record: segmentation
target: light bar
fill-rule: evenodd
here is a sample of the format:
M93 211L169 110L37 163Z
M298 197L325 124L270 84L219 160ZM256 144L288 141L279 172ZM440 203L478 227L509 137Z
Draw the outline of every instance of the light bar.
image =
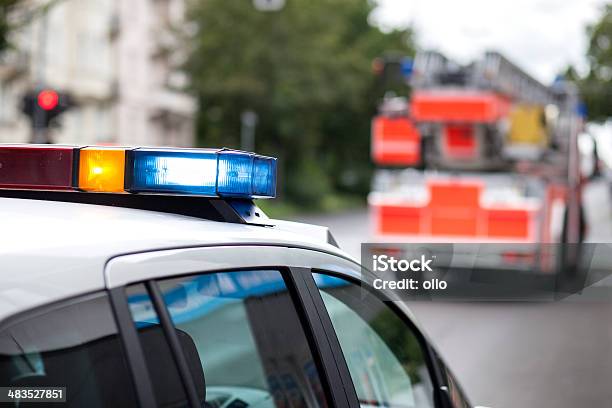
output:
M144 193L178 195L194 195L212 197L260 198L274 197L276 193L276 159L242 151L206 149L133 148L89 146L81 147L46 145L0 145L0 189L77 190L91 192L122 193Z
M261 198L274 197L276 192L276 159L245 152L226 150L188 149L148 149L138 148L127 152L128 162L126 178L126 191L140 193L162 193L228 197Z
M0 188L19 189L66 190L74 190L74 176L75 148L71 146L47 145L0 145Z
M251 155L235 152L223 152L219 154L218 165L217 192L221 195L244 195L242 194L252 195L253 158Z
M79 154L78 188L85 191L106 192L124 192L125 154L125 149L118 148L96 147L87 147L80 149Z
M216 151L163 151L152 149L134 149L129 156L129 167L128 180L126 184L126 189L131 192L171 193L180 194L190 194L210 196L216 196L217 160Z
M242 152L229 152L219 152L217 191L219 195L226 196L244 195L268 197L274 197L276 193L276 159Z
M274 158L259 156L254 156L253 173L253 195L255 196L276 197L276 175L277 171L276 166L276 159Z

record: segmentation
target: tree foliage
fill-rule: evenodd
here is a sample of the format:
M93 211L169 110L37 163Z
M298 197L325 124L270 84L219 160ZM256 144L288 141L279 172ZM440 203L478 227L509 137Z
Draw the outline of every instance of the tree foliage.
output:
M601 19L595 24L588 28L589 41L588 51L587 55L590 67L589 73L581 82L580 87L588 109L590 118L596 120L604 120L612 116L612 5L608 4L604 8Z
M9 15L12 10L20 0L0 0L0 54L10 46L9 37L10 33L14 28L10 21Z
M191 4L190 17L198 30L187 66L191 76L193 89L201 103L198 124L199 141L202 145L240 147L240 114L245 110L254 110L259 118L256 130L256 151L280 157L281 195L301 205L316 206L324 195L333 192L365 192L369 186L369 125L379 97L371 70L372 59L386 51L393 50L409 55L413 53L411 30L384 32L368 23L368 18L374 6L369 0L287 0L285 8L278 12L267 13L255 10L250 0L201 0Z

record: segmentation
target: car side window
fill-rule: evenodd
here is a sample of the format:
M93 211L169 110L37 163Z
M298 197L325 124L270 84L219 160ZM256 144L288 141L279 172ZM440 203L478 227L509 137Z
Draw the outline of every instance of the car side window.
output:
M60 305L8 326L0 331L0 385L11 387L66 387L66 401L63 405L70 407L84 406L91 407L125 407L137 405L136 397L108 299L105 294L89 296L83 300L72 302L64 306ZM15 407L20 406L16 401Z
M216 408L244 408L250 406L288 408L315 407L327 407L327 400L316 365L297 311L281 273L276 270L259 270L255 271L220 272L160 281L158 283L176 329L190 339L195 351L187 356L190 365L197 364L205 379L207 405Z
M315 280L337 336L362 408L363 407L429 408L434 406L433 399L433 388L424 353L418 340L411 328L384 302L355 284L347 280L319 273L313 273Z

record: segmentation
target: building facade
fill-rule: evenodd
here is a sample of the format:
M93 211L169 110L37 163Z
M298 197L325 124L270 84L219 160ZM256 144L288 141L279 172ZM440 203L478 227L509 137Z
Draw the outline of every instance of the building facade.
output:
M77 105L60 116L58 125L50 130L50 138L54 143L136 145L193 146L195 141L193 119L196 108L195 99L184 91L188 79L180 68L185 59L186 51L181 40L185 33L185 0L61 0L53 2L48 11L34 16L14 34L15 49L4 53L0 61L0 142L29 142L31 137L30 123L20 109L22 97L27 90L42 86L68 92ZM31 9L46 2L42 0L32 0L27 6Z

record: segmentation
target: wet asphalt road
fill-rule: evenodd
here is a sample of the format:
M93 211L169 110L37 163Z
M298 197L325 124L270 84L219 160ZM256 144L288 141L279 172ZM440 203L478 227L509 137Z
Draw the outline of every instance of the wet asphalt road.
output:
M573 408L578 407L612 407L612 299L601 302L514 303L470 303L408 302L417 319L459 379L473 404L496 408L529 407ZM367 210L361 209L333 215L298 217L300 221L329 226L342 248L358 258L361 242L367 241L369 235ZM612 208L610 204L609 185L602 181L585 188L584 203L589 230L588 240L592 242L612 242Z

